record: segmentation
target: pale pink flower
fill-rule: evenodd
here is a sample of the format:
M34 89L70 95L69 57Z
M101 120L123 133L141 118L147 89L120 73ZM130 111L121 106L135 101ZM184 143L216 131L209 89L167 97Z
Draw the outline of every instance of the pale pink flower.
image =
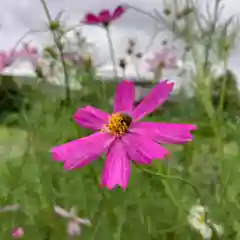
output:
M1 51L0 54L0 73L7 67L11 65L12 63L11 59L9 57L8 53L6 52Z
M24 231L22 227L18 227L13 229L12 230L12 237L15 239L19 239L23 237L24 235Z
M146 59L147 64L148 62L149 67L149 71L154 72L158 71L160 69L175 69L179 67L180 60L177 57L175 53L174 55L174 50L168 47L166 47L161 50L161 51L156 52L153 58L149 59Z
M71 208L70 211L68 211L63 208L59 206L54 206L54 212L62 217L69 219L67 227L67 232L69 236L79 236L81 233L81 229L80 225L83 224L89 226L91 226L91 223L89 219L85 219L81 218L76 215L76 210L75 208Z
M22 49L21 50L11 51L10 55L13 59L15 62L15 60L28 61L35 67L36 67L37 61L39 57L38 51L36 47L32 46L28 43L24 44Z
M1 51L0 54L0 73L6 68L12 65L17 61L28 61L35 67L37 63L38 57L39 57L37 49L34 47L32 47L28 44L24 44L23 48L20 50L11 50L8 52Z

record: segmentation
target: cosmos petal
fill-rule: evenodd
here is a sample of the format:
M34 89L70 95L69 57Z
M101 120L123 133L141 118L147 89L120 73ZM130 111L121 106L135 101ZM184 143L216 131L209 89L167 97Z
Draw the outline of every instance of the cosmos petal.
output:
M111 146L108 151L106 160L102 176L102 181L101 186L105 186L109 189L112 189L118 185L124 189L126 189L127 186L129 181L131 169L131 162L124 148L123 144L120 140L116 140Z
M132 133L130 133L125 135L122 139L125 148L130 158L139 164L151 164L153 159L163 159L170 152L163 147L150 139L140 135Z
M134 122L136 123L132 123L131 129L130 131L149 138L164 144L181 144L186 143L192 140L193 138L191 131L197 130L196 126L192 124L170 123L145 122Z
M99 19L101 23L107 23L111 21L111 16L109 10L105 9L101 10L103 11L100 11L99 15Z
M125 12L127 8L123 6L118 6L114 11L112 15L111 20L115 20L121 17L124 12L125 14Z
M143 100L133 111L132 116L135 121L140 119L154 111L154 110L166 101L173 88L174 83L170 83L166 80L167 81L162 81L155 86L152 90Z
M85 17L83 21L82 22L86 24L99 24L100 22L99 18L94 14L92 13L88 13Z
M94 130L98 130L102 129L104 124L107 124L109 117L109 115L101 110L91 106L86 106L86 107L79 109L78 109L74 115L74 119L81 127L90 129Z
M114 139L110 134L101 132L98 132L80 139L74 140L64 144L55 147L51 150L52 154L53 160L59 161L63 161L64 162L64 166L66 170L70 170L75 168L79 168L83 167L87 165L97 158L103 153L105 152Z
M131 81L124 80L118 84L117 89L115 95L114 108L114 112L122 112L129 113L129 115L132 111L135 98L135 94L134 83Z

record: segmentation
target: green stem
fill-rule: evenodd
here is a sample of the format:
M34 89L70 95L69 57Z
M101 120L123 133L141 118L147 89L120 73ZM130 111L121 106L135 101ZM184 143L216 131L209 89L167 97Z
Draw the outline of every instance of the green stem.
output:
M117 66L115 58L114 48L110 32L109 26L107 26L106 28L105 26L107 37L109 47L109 51L111 59L113 66L114 76L117 80L118 75L117 70Z
M108 210L109 214L111 217L114 223L116 221L117 217L114 212L114 207L110 201L109 201L105 192L104 189L98 188L99 189L99 193L100 193L102 197L100 202L99 205L100 207L99 208L100 214L99 212L95 213L101 215L100 213L102 212L102 206L101 206L102 204L106 205ZM93 166L89 166L90 168L91 174L92 172L93 179L96 185L99 185L99 183L97 175L98 175Z
M196 197L200 200L201 200L201 196L197 188L194 184L191 183L186 180L182 179L181 177L175 176L167 175L157 172L155 172L151 170L144 168L142 168L136 165L138 169L139 169L144 172L149 173L147 174L158 176L164 179L169 179L176 180L180 181L186 185L190 186L194 191L196 195Z
M225 56L224 61L224 71L225 69L224 77L223 81L221 85L220 96L219 105L217 111L217 112L219 116L222 112L223 115L223 108L226 92L227 75L227 56Z
M71 101L70 87L69 84L69 78L67 70L67 66L65 61L64 58L63 48L61 43L59 37L54 30L50 30L51 32L55 43L60 55L60 58L63 68L65 83L66 105L69 105ZM43 8L49 23L50 24L52 23L52 19L48 8L45 0L40 0L42 4Z

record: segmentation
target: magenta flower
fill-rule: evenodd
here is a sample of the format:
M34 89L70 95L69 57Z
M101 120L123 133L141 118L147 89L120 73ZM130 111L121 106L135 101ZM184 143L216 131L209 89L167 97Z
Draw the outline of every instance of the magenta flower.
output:
M125 12L127 8L123 6L119 6L115 8L115 9L112 13L108 10L106 9L102 9L104 10L100 11L98 15L91 13L86 14L84 19L82 22L89 25L98 25L100 24L105 26L106 27L108 26L110 22L114 21L121 17L124 12L125 14Z
M166 81L159 82L137 107L133 109L134 99L135 101L134 84L130 81L123 81L118 85L115 97L114 108L114 113L111 115L91 106L87 106L77 110L74 116L75 121L84 128L88 128L97 131L96 133L67 143L53 148L52 151L52 156L54 160L64 162L64 168L67 170L84 167L89 164L105 152L107 153L105 164L103 171L101 185L111 189L118 185L125 189L129 183L131 164L132 159L138 164L151 164L153 159L163 159L169 152L162 146L158 143L182 144L192 140L191 130L196 130L196 125L186 124L147 122L137 122L155 110L157 107L165 102L173 88L173 84Z
M179 67L179 60L174 53L172 49L165 47L160 51L156 52L154 57L151 59L147 59L146 62L148 63L149 67L149 71L154 72L155 72L162 69L174 69Z
M12 237L15 239L19 239L23 237L24 235L24 231L22 227L16 227L18 228L14 228L12 231Z

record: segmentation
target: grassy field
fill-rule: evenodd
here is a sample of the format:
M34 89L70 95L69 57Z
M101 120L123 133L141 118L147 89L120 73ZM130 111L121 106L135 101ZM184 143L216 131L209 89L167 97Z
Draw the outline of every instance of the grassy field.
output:
M111 191L99 187L101 173L104 163L104 157L81 169L70 171L64 171L62 163L52 161L50 151L53 146L87 135L91 132L81 128L72 120L72 115L78 107L89 104L111 112L111 105L100 102L98 98L80 99L81 92L73 98L71 107L60 107L60 102L58 98L42 96L35 101L31 110L19 113L19 121L17 125L10 128L2 125L0 131L1 152L0 201L2 206L19 203L21 207L20 211L0 213L1 222L0 239L10 239L10 229L17 226L22 226L25 231L25 239L49 239L54 240L67 239L67 220L54 213L53 206L58 205L68 210L74 205L77 209L77 214L81 217L90 219L92 227L82 226L82 236L70 239L95 239L99 240L142 239L148 240L163 239L191 240L201 239L201 235L191 227L188 221L189 210L199 201L209 209L208 217L215 223L221 225L225 231L222 239L239 239L240 226L239 185L240 176L238 120L234 122L227 120L218 125L218 131L214 132L207 117L199 111L200 105L192 105L185 102L176 103L170 107L166 107L156 115L147 118L151 121L185 122L198 124L199 129L194 135L194 141L186 145L173 145L165 146L172 152L166 161L154 161L153 165L139 168L133 165L130 183L126 191L119 188ZM105 96L108 100L114 93L112 86Z

